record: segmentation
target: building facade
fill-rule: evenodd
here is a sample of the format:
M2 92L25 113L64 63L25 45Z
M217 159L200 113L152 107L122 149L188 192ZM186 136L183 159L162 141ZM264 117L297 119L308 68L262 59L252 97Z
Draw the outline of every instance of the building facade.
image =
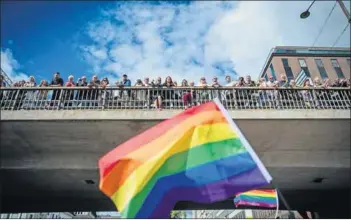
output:
M309 78L313 79L318 77L322 80L328 78L332 80L338 78L343 79L341 78L350 79L350 70L351 62L350 60L351 52L350 48L339 48L317 47L294 47L288 46L286 47L274 47L271 51L260 74L260 78L264 78L267 80L271 76L276 80L280 80L280 75L284 73L289 80L294 79L298 85L306 79Z

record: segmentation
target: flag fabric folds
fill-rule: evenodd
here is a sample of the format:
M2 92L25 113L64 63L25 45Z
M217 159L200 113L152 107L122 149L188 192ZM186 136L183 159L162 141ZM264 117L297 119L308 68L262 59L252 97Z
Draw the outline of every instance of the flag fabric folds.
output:
M113 201L122 217L129 218L168 218L176 203L180 201L188 201L200 203L211 203L231 198L234 194L254 189L269 184L272 179L264 166L218 99L210 102L188 109L177 115L160 123L153 127L123 143L108 153L99 160L100 178L100 190Z
M274 208L278 206L278 198L277 191L274 189L268 189L266 190L253 190L242 193L237 194L235 198L234 199L235 206L237 207L241 205L246 206L252 206L261 207Z

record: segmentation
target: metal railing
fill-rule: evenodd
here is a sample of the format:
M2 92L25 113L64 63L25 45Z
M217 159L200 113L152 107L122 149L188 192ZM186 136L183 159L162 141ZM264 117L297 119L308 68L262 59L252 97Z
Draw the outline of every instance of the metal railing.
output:
M31 88L21 87L14 87L12 88L0 88L0 104L1 110L75 110L88 109L92 110L127 109L154 109L158 107L165 109L182 109L201 104L209 101L215 98L219 98L225 107L230 110L239 109L350 109L351 103L351 93L349 88L330 88L326 89L316 88L250 88L236 87L210 88L188 87L164 88L132 87L122 88L118 87L102 88L74 87L35 87Z

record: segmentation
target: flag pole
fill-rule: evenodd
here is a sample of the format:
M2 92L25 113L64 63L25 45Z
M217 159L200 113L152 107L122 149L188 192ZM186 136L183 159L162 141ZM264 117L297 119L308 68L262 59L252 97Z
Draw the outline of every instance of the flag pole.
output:
M237 132L247 151L248 151L252 158L256 163L262 174L268 183L269 183L274 187L272 188L276 188L278 195L280 196L285 207L288 209L289 215L291 215L291 208L278 188L274 186L273 179L266 168L256 154L251 146L248 142L244 135L241 132L239 128L233 121L230 115L223 105L219 99L220 98L218 98L213 99L213 100L224 115L230 125L235 132Z
M276 194L276 205L277 203L276 212L274 219L277 219L279 212L279 199L278 192L279 191L275 190Z
M278 196L278 200L280 196L280 198L285 207L288 210L289 214L289 218L291 214L292 214L290 205L288 203L282 193L279 189L273 182L274 181L271 181L271 185L276 189Z

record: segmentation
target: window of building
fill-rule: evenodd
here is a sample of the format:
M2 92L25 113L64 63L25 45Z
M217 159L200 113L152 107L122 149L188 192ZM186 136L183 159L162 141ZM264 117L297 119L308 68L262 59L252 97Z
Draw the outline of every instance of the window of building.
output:
M335 59L331 59L332 66L335 68L336 68L340 67L338 61Z
M306 64L305 59L298 59L302 72L303 70L304 72L307 77L311 77L311 75L307 66L307 62Z
M305 61L305 59L298 59L300 66L301 67L307 67L307 65Z
M315 59L315 62L320 74L322 79L328 78L328 75L324 67L324 65L321 59Z
M288 59L284 58L283 57L282 62L284 67L289 67Z
M288 80L291 81L289 80L294 79L294 77L291 67L289 66L288 59L284 58L282 58L282 61L286 75Z
M268 75L266 74L264 75L265 81L268 81Z
M337 60L335 59L331 59L332 66L333 66L335 71L336 71L338 78L345 78L341 68L340 67L340 66Z
M272 64L270 64L270 68L273 79L276 80L276 73L275 72Z
M351 59L347 59L347 61L350 68L351 66Z

